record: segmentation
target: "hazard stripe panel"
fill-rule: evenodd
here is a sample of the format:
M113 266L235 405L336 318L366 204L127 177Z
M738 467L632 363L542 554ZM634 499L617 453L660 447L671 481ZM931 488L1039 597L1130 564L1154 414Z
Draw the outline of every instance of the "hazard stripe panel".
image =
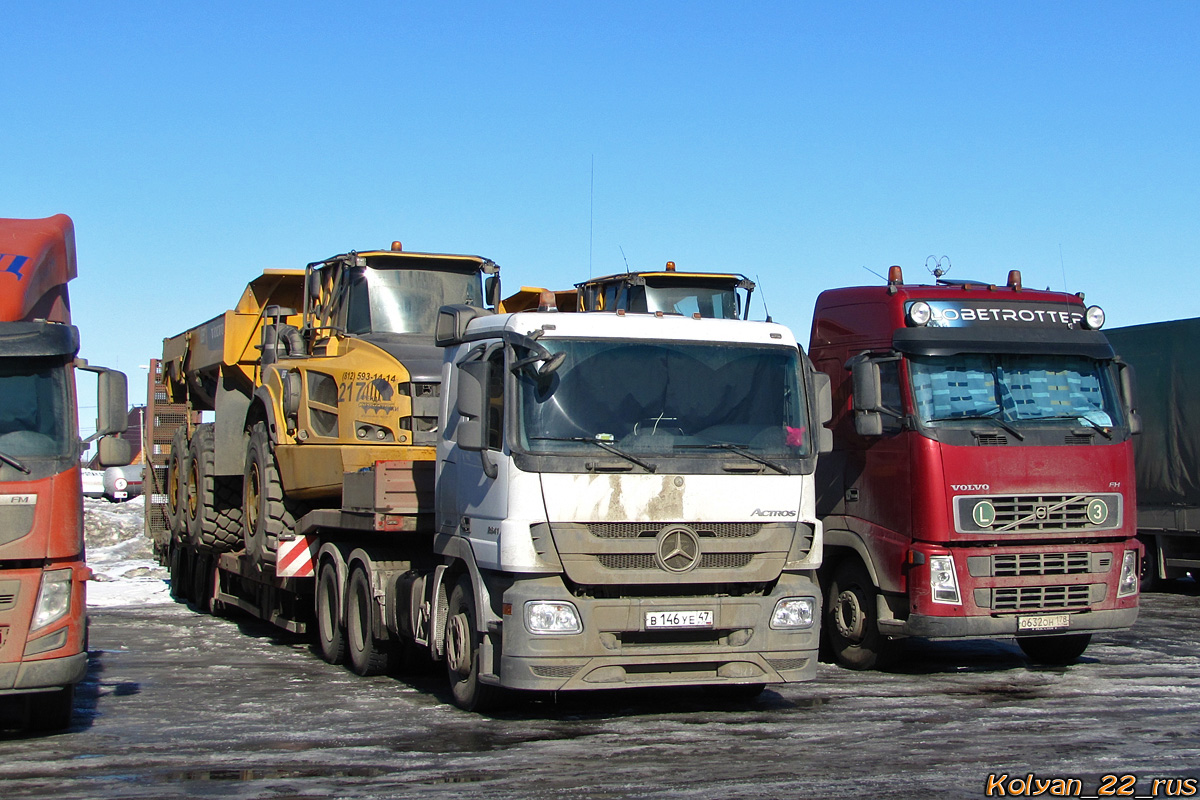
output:
M314 572L312 547L316 544L307 537L302 536L294 539L280 542L277 549L276 570L277 576L282 578L301 577L312 577Z

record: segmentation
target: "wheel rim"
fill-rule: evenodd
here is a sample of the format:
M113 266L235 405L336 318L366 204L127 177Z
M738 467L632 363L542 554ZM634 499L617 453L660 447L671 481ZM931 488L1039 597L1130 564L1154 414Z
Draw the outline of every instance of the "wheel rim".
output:
M250 471L249 479L246 483L247 489L247 497L244 510L247 527L252 533L257 530L259 514L260 495L261 491L260 485L259 466L256 460Z
M457 674L464 677L469 675L471 665L469 635L469 621L465 613L459 612L448 621L447 634L447 664Z
M834 623L840 635L854 644L862 641L865 624L865 615L859 594L852 590L845 590L838 594L834 609Z
M187 494L187 500L189 516L194 519L197 514L198 502L198 489L199 483L198 466L194 458L188 477Z

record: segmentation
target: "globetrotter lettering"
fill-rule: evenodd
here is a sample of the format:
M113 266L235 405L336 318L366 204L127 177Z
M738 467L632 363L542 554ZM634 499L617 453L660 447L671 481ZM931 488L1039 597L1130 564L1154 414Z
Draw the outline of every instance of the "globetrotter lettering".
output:
M973 306L928 300L931 314L928 327L963 327L978 324L1009 324L1077 327L1084 321L1084 312L1074 307L1021 307Z
M772 517L793 517L797 516L797 511L793 510L764 510L756 508L749 516Z

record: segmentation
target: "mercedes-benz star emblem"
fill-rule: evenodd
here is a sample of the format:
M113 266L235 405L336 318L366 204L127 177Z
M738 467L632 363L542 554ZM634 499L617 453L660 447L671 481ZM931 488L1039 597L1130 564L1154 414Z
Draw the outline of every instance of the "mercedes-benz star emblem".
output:
M700 560L699 538L695 531L685 526L672 526L663 530L657 537L656 560L661 569L674 573L683 573L695 568Z

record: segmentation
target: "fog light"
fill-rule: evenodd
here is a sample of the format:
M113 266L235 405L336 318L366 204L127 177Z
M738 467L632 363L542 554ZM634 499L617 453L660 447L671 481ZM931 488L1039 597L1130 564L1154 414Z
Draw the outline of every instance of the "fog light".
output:
M777 603L770 619L770 628L778 630L793 630L809 628L813 626L815 618L815 599L807 597L792 597L780 599Z
M1137 552L1132 550L1126 550L1124 553L1117 591L1118 598L1134 595L1138 592Z
M31 630L36 630L60 619L67 614L71 607L72 579L73 570L63 569L44 573L32 620Z
M961 604L959 590L954 565L953 557L948 555L931 556L929 560L930 570L930 586L933 603Z
M524 619L527 630L534 634L571 634L581 632L582 628L577 609L570 602L538 601L527 601L524 606Z

